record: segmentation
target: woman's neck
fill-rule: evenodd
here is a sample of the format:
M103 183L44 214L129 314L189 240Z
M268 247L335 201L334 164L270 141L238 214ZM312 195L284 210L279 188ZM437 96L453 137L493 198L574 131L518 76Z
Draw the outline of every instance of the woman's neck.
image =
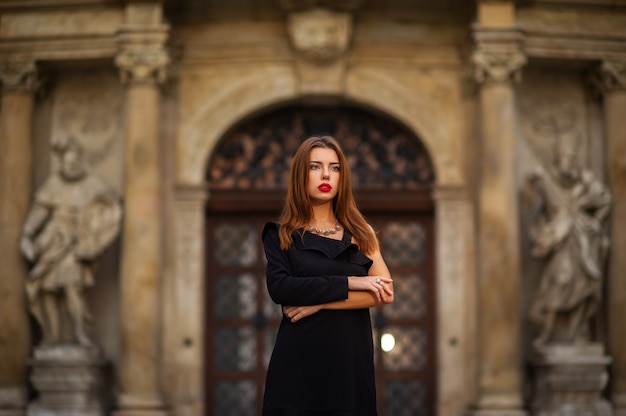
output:
M337 221L332 208L332 204L333 203L329 202L321 205L313 205L313 217L311 220L312 225L327 225L329 226L334 225Z

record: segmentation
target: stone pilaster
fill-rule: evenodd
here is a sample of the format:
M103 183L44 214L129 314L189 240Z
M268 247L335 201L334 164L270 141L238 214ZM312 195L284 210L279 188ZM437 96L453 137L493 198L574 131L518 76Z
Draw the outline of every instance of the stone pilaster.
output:
M479 84L479 99L481 147L480 183L478 189L478 306L479 313L478 322L479 341L478 348L478 398L474 415L524 415L522 397L522 373L520 290L520 246L518 224L518 205L516 191L516 119L514 83L527 60L520 47L520 33L512 29L489 29L478 27L474 31L476 46L473 56L476 72L476 80Z
M210 402L205 403L204 367L205 359L205 345L204 341L205 327L204 305L205 299L205 278L204 263L205 249L204 234L197 231L205 228L205 210L207 198L207 189L203 186L190 186L178 185L175 190L175 202L173 207L174 231L174 239L173 248L176 260L172 279L167 280L165 294L169 300L163 303L173 306L167 317L167 367L169 371L165 382L172 401L172 411L178 416L205 415L205 406L210 406Z
M165 415L161 389L161 319L160 315L162 238L162 203L160 174L159 117L160 98L159 83L164 81L169 56L164 46L170 28L162 24L161 7L157 2L131 2L126 7L125 25L118 34L119 52L115 60L126 88L125 158L124 163L125 174L124 189L125 219L122 240L122 251L120 284L121 292L121 343L119 369L120 391L116 415L125 416Z
M436 203L436 227L438 233L436 253L437 287L437 316L444 317L456 316L464 319L440 319L437 332L438 358L437 415L458 415L463 413L467 403L475 399L475 362L476 296L475 256L474 247L474 226L472 204L467 189L463 186L443 186L439 185L434 192Z
M617 416L626 416L626 323L623 318L626 314L626 245L626 167L626 87L626 57L619 59L606 60L602 63L599 73L599 86L604 94L604 112L605 116L607 181L613 197L612 213L609 222L611 242L607 280L607 293L609 340L609 354L613 359L611 370L611 396Z
M2 83L2 90L0 118L0 295L0 315L2 319L0 326L0 416L15 416L24 414L27 401L27 360L31 342L28 315L24 291L24 284L27 273L26 264L19 250L21 229L25 218L32 190L32 118L37 77L36 65L33 61L7 61L0 64L0 79Z

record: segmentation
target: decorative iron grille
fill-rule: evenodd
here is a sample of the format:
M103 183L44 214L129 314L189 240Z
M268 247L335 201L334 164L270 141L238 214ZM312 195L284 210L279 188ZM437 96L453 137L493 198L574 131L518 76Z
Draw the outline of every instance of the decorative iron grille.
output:
M208 173L208 181L215 189L284 189L287 184L290 161L301 141L312 135L330 135L338 139L350 164L354 189L399 189L408 190L432 183L434 177L431 162L423 146L408 129L384 117L355 108L319 109L288 107L241 124L228 134L218 147L212 159Z

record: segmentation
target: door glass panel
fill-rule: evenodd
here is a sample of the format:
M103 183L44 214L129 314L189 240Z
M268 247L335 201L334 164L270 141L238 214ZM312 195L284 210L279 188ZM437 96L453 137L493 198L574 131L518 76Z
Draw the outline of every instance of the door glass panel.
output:
M394 282L394 302L385 306L383 309L385 317L397 319L402 318L408 318L419 319L424 317L427 312L427 302L426 285L422 276L417 274L393 274Z
M250 371L255 369L256 361L257 343L254 329L251 327L231 328L227 327L220 327L215 330L214 347L214 367L216 370L229 371Z
M255 275L249 274L241 274L239 275L220 275L215 278L215 287L213 301L213 305L215 316L221 318L252 318L256 312L257 283Z
M390 326L385 329L385 333L391 334L395 339L395 347L390 351L383 353L383 362L385 370L394 371L420 371L424 369L428 361L427 348L427 339L426 335L422 329L418 327L398 327Z
M425 382L419 381L392 380L385 383L385 389L386 393L384 402L385 414L391 416L405 416L428 415L427 398L427 386Z
M282 313L281 306L274 303L268 293L266 284L264 284L262 286L263 295L264 297L263 310L265 317L271 319L271 318L278 319L282 319ZM262 280L265 283L265 279Z
M385 255L386 262L389 267L400 266L422 266L425 261L426 251L425 253L426 232L423 226L419 222L409 221L389 221L383 226L382 233L382 248Z
M220 416L256 416L256 399L257 392L255 380L225 380L216 383L213 398L213 415Z
M216 225L214 234L215 260L218 265L250 266L255 264L258 260L257 253L257 240L258 236L255 224L238 222L225 222Z

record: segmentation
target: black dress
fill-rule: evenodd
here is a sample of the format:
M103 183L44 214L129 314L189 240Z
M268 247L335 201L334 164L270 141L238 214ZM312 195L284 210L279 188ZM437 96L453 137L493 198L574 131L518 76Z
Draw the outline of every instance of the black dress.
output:
M376 396L374 376L373 347L369 308L354 310L322 310L295 323L284 316L279 329L267 374L263 408L263 416L376 416ZM263 239L267 262L267 284L269 293L276 304L298 306L319 304L345 299L349 296L347 276L366 276L373 262L352 243L350 233L345 229L342 240L336 240L307 232L293 232L294 244L286 252L280 249L277 223L267 223L263 231Z

